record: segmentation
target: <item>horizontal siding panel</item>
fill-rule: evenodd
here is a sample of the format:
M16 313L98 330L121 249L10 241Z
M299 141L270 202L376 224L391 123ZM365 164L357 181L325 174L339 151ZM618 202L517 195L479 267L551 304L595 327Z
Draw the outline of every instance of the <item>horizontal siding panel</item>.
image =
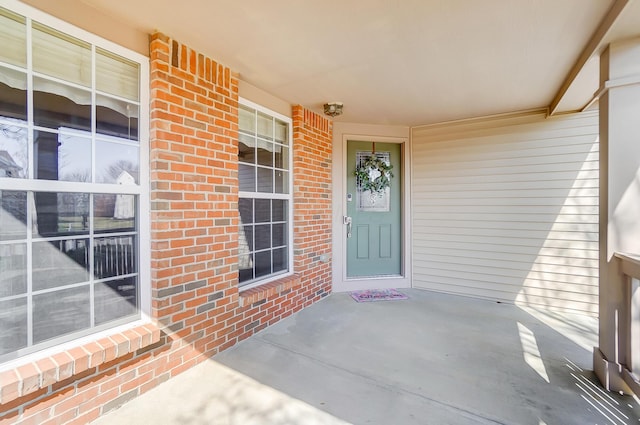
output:
M529 140L525 142L514 142L510 143L506 139L502 145L500 140L495 138L487 138L488 143L481 143L475 142L464 147L451 147L466 140L454 140L442 145L431 142L428 147L424 144L417 146L415 153L428 152L429 158L436 162L440 160L448 161L452 155L456 155L460 162L479 162L498 159L526 159L534 161L541 158L566 155L584 158L599 151L598 147L593 145L595 136L590 135L562 139L558 138L553 139Z
M475 221L469 220L448 220L444 219L438 220L414 219L414 227L416 230L430 227L431 226L448 229L455 228L460 230L467 229L488 229L512 231L527 230L531 230L547 232L553 231L562 232L577 232L598 233L598 223L589 222L564 222L522 221L507 221L479 220Z
M538 285L547 284L551 282L560 284L575 285L575 291L579 291L581 286L590 286L597 285L597 276L585 276L534 272L522 271L518 273L513 270L505 269L497 269L489 271L477 267L469 268L463 270L462 266L452 267L446 264L426 264L418 266L414 269L416 276L421 276L446 278L453 282L460 280L481 282L482 286L490 289L497 285L504 287L509 286L515 289L520 288L524 285L525 281ZM426 279L418 278L416 283L428 283L431 279Z
M599 201L597 197L536 197L528 198L524 197L504 198L481 198L472 196L465 198L448 198L440 199L437 203L443 206L482 206L507 207L530 206L592 206ZM421 199L415 201L415 205L431 205L435 203L433 199L426 199L421 197ZM429 193L416 190L416 195L424 195Z
M480 226L476 228L461 228L455 227L449 228L445 228L437 226L414 226L414 233L415 235L424 234L432 235L439 234L449 235L499 237L506 238L518 239L522 238L527 239L546 240L585 241L598 241L598 234L595 232L568 232L536 230L519 230L515 231L511 229L495 229L485 228Z
M586 197L597 198L599 192L597 188L543 188L534 188L508 189L504 188L491 190L462 190L458 191L434 190L430 188L422 188L416 192L429 197L429 199L453 199L482 198L487 199L498 198L537 198L541 199L554 198L559 198L563 199L579 197L578 198Z
M426 220L434 222L450 221L452 226L457 227L463 223L478 220L484 222L495 222L504 223L515 222L548 223L549 221L557 223L593 223L597 224L599 219L597 214L584 214L580 216L573 214L531 214L527 213L517 214L509 214L505 213L501 214L490 213L456 212L437 212L425 211L420 214L421 220Z
M446 263L426 260L422 262L421 266L415 268L416 271L427 270L435 274L452 277L464 277L469 280L474 275L478 276L483 275L483 281L490 283L495 278L508 278L499 282L512 285L521 286L525 279L541 281L583 285L590 285L597 281L597 269L585 268L579 274L575 273L575 268L547 265L543 267L538 267L543 270L535 270L536 265L532 265L530 270L511 268L504 267L506 263L500 263L492 268L490 265L485 266L474 264L464 264L459 261L456 263Z
M448 264L454 268L457 266L477 266L476 269L480 271L482 267L489 267L496 270L502 268L516 270L523 270L530 266L530 272L537 272L554 273L597 277L598 264L598 260L576 259L570 259L554 257L536 257L532 259L528 256L521 256L510 254L506 254L501 258L490 258L490 255L466 256L461 253L457 255L436 254L431 254L421 255L421 262L426 265L430 264L444 265Z
M573 167L579 166L581 168L582 164L598 161L599 152L591 152L586 154L568 154L548 155L532 157L524 157L489 159L484 159L457 161L455 163L456 168L473 170L480 169L496 169L496 171L513 170L517 171L516 167L546 166L556 164L564 164L566 169L573 164ZM429 157L430 174L443 169L449 169L452 163L447 161L436 161L436 157Z
M583 249L571 247L555 248L550 247L522 246L510 245L476 244L442 241L421 241L415 243L415 255L421 259L425 256L436 252L443 255L447 255L455 257L460 256L472 256L480 258L498 259L511 258L512 255L514 260L525 261L535 259L540 259L539 262L547 262L555 264L562 264L568 261L575 261L588 260L598 263L598 250L596 245L593 249Z
M582 212L589 215L597 215L599 211L598 206L586 205L524 205L520 206L510 206L508 214L512 215L529 214L544 214L567 215L572 215L576 217L580 217ZM463 209L447 205L438 205L430 203L428 199L413 199L415 215L419 213L455 213L464 212L476 214L502 214L506 215L503 208L490 205L470 205ZM419 208L425 206L429 208Z
M549 248L525 247L482 244L484 245L473 245L466 243L448 243L440 241L421 241L415 243L415 253L421 260L427 255L435 253L452 257L467 257L508 260L509 261L536 261L541 263L560 264L579 262L587 267L598 267L598 251L596 245L593 250L564 248Z
M486 170L482 175L482 179L469 179L470 175L452 170L450 176L444 176L445 171L441 171L432 175L425 171L419 175L415 176L413 181L420 185L427 184L431 187L437 188L441 185L445 186L449 185L465 185L469 187L475 187L479 185L493 188L495 183L499 183L502 185L509 185L517 187L521 184L526 185L526 182L531 182L537 185L542 184L552 184L557 181L565 187L574 187L576 183L586 180L592 180L599 181L598 161L593 163L594 168L586 170L582 168L578 171L557 170L550 173L514 173L510 174L507 180L503 174L494 174ZM460 189L465 190L464 186Z
M574 175L570 179L556 177L556 179L538 180L531 179L527 181L500 181L500 191L509 190L538 190L542 187L549 189L559 189L565 191L579 189L599 189L599 180L596 173L594 178L578 178ZM423 183L429 192L456 192L460 191L469 192L494 191L496 190L495 182L491 182L484 179L481 181L469 182L467 178L458 182L450 181L435 181L424 178Z
M412 139L428 143L428 150L435 152L450 149L452 153L457 154L461 152L467 152L471 149L488 146L492 149L506 152L552 146L566 146L591 144L598 135L597 125L580 128L567 128L552 130L542 130L539 124L537 129L529 128L535 130L526 137L521 136L528 130L524 127L515 131L497 134L487 131L483 133L460 133L441 138L436 135L424 135L420 137L414 131ZM415 146L418 150L427 149L424 144ZM461 146L460 141L465 141L466 147ZM598 146L592 148L598 150Z
M541 248L539 247L564 249L570 247L577 249L589 249L587 250L597 249L598 245L596 241L574 241L556 240L528 239L517 237L496 237L461 235L435 234L418 233L415 229L412 231L414 244L421 240L444 242L453 241L451 242L466 243L471 246L502 245L509 249L515 246Z
M448 168L441 173L431 170L415 177L416 190L433 192L446 191L448 185L457 190L473 192L480 191L527 190L533 190L545 188L568 191L581 188L598 188L598 185L594 186L594 180L598 181L598 178L592 178L599 173L597 166L592 170L580 172L581 176L575 173L568 178L553 170L541 170L537 167L535 172L531 172L525 167L515 167L509 173L499 173L500 170L482 170L478 172L469 173L465 170L459 168L455 174ZM526 176L517 173L524 172ZM447 176L444 174L453 174Z
M471 177L496 176L502 176L504 181L511 181L510 177L523 173L527 175L531 174L530 178L534 177L539 180L547 180L549 173L562 172L569 170L570 164L564 163L547 163L524 165L524 164L505 166L493 169L488 167L458 167L454 164L450 164L446 167L431 168L431 164L425 160L418 165L423 169L421 173L415 176L418 180L427 178L431 179L447 177L458 177L462 176ZM576 175L581 172L599 169L599 162L593 159L592 161L574 162L572 166ZM418 156L412 151L412 161L419 161Z
M527 304L554 309L564 309L592 314L598 310L598 199L599 195L597 114L587 113L549 119L537 115L423 127L412 130L412 208L413 278L414 286L438 291Z

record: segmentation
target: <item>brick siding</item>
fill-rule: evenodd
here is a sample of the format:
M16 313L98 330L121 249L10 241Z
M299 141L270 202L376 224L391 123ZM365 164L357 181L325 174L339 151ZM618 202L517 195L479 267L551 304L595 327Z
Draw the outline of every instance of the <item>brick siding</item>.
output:
M79 424L88 422L274 323L319 300L331 292L331 182L332 122L299 106L293 107L294 203L294 275L242 292L238 290L237 254L238 198L237 154L238 110L238 76L228 68L159 32L150 39L150 121L151 275L152 323L113 335L0 373L0 424Z

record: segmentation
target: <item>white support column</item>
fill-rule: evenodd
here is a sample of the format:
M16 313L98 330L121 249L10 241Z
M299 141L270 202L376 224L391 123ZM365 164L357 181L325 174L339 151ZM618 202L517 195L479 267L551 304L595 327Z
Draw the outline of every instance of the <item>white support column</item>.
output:
M613 43L601 54L600 139L600 310L599 347L594 348L594 370L604 386L609 390L629 392L629 388L623 380L623 370L631 367L629 292L627 279L622 273L619 262L614 256L614 252L640 255L640 37L622 42Z
M638 347L640 343L640 279L634 278L629 281L630 290L629 292L631 308L630 315L631 320L630 333L630 344L634 346ZM640 350L636 349L637 350L629 350L628 355L628 368L632 373L637 374L640 370Z

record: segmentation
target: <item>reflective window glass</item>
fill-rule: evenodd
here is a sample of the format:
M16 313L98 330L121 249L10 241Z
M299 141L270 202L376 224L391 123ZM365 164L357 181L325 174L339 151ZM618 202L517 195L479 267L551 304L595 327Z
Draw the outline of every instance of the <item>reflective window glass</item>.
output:
M95 233L131 232L136 230L136 218L137 212L136 196L124 194L94 194L94 211L93 215L94 219L93 226Z
M27 243L0 244L0 298L9 297L26 293L27 289Z
M0 356L9 353L14 352L27 346L28 342L28 324L27 297L20 297L7 300L0 299Z
M101 279L137 273L136 242L135 237L131 236L96 238L94 242L94 278Z
M129 140L138 140L138 121L139 109L137 105L97 94L96 99L96 129L97 133L116 137Z
M141 87L148 87L147 59L117 47L118 54L106 50L104 42L87 34L87 41L78 38L83 30L73 29L74 37L59 30L57 21L24 8L26 17L0 8L0 364L48 347L140 318L140 269L149 267L140 263L139 242L147 227L139 225L141 210L148 215L147 194L141 189L141 149L148 150L147 131L138 127L142 116L148 114L148 102L141 103ZM143 183L148 183L148 176L142 174ZM147 174L147 164L142 164L142 170Z
M67 240L41 241L33 244L32 276L33 282L33 289L37 291L89 281L89 239L65 239Z
M122 143L117 143L101 140L96 140L96 182L101 183L108 183L129 186L138 184L139 180L139 147L135 145L131 145Z
M58 337L89 328L91 324L90 315L90 305L89 301L90 289L87 285L79 287L50 292L33 296L33 335L34 343L39 343L53 338Z
M239 134L238 173L240 192L240 198L238 204L240 219L238 230L239 257L238 264L240 286L256 283L273 275L290 271L289 254L289 230L292 224L289 220L287 209L291 198L289 187L290 170L290 141L291 123L245 105L240 104L239 109Z
M77 132L61 130L58 136L58 148L57 152L58 158L58 180L64 181L87 182L92 182L91 163L91 139L80 136Z
M26 73L7 68L0 66L0 115L4 118L13 118L22 121L21 125L26 125L27 115L27 77Z
M255 191L256 185L255 167L243 164L239 164L238 168L239 190L242 191L252 192Z
M11 118L3 118L0 111L0 177L17 178L29 178L29 173L28 130L26 127L26 122Z
M82 130L89 132L91 131L91 93L90 91L38 77L34 77L34 90L33 94L34 112L34 125L54 129L64 127Z
M65 192L35 192L34 196L36 224L34 230L34 236L44 237L65 236L83 234L89 234L89 194L85 193Z
M0 191L0 241L5 240L25 239L27 235L27 192L19 191Z
M95 318L96 324L101 324L119 319L136 314L138 307L138 287L136 277L127 277L119 279L96 283L94 285L94 290Z

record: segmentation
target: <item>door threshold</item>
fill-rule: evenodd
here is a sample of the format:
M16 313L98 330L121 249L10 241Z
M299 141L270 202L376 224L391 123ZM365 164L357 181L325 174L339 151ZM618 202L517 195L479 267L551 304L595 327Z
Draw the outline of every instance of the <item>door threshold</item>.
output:
M393 279L404 279L404 275L399 275L393 274L395 275L383 275L369 276L347 277L346 280L347 281L372 280Z

